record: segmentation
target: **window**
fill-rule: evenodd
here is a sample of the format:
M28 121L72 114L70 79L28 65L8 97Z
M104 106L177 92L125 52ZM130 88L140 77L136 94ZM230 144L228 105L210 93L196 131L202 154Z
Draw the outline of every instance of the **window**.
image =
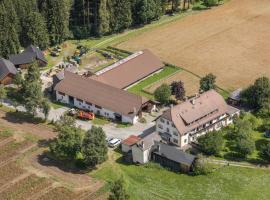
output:
M175 126L172 122L172 127L176 128L175 127Z
M87 102L85 103L89 106L92 106L92 103Z
M168 126L170 124L168 120L167 123Z
M163 118L160 119L160 120L163 124L165 122Z
M167 127L167 132L170 133L169 127L168 129Z
M160 124L158 124L158 128L163 129L163 126Z
M97 105L95 105L96 108L101 109L103 108Z
M178 140L177 139L173 139L173 142L178 144Z
M187 143L187 139L186 140L185 138L184 143Z
M173 135L176 136L178 136L178 133L174 131L173 130Z
M65 96L65 93L59 92L58 91L59 95Z

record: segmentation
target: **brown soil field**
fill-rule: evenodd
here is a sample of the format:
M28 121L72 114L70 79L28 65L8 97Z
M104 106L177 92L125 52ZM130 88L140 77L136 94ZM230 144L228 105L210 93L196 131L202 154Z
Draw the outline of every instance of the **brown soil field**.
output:
M229 2L221 6L189 16L174 22L159 27L151 30L118 45L117 47L133 51L147 48L151 50L163 60L187 69L201 76L211 72L217 76L217 84L225 89L230 90L240 87L245 87L252 82L258 77L264 75L270 77L270 0L230 0Z
M16 199L20 200L27 199L35 200L40 199L75 199L73 200L96 199L105 198L106 193L102 194L97 192L105 185L102 181L95 180L88 175L75 170L70 169L59 163L48 160L42 159L43 151L46 149L44 141L54 138L56 134L53 129L41 124L34 124L23 120L7 112L0 111L0 194L0 199ZM32 138L41 139L37 141Z

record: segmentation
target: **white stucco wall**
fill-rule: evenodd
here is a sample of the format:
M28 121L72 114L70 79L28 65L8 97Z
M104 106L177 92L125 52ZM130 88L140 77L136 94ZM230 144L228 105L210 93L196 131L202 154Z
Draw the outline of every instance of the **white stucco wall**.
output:
M107 109L105 108L97 108L94 104L90 105L89 105L84 101L82 101L82 102L75 98L74 99L74 106L81 109L88 110L95 113L100 115L111 119L115 119L115 112ZM61 95L57 90L56 93L56 100L63 103L68 104L69 104L69 96L67 95ZM124 123L128 123L135 124L138 120L138 116L131 117L122 115L122 122Z
M156 121L156 131L162 133L169 133L171 135L170 140L173 143L179 145L180 140L178 139L180 138L178 130L173 126L173 122L170 121L161 117ZM178 141L178 143L175 142L174 139ZM161 121L163 120L164 122ZM162 125L162 129L161 127Z
M150 156L150 150L148 149L143 151L138 147L135 145L133 146L132 147L132 152L133 162L136 163L144 164L148 162L149 162Z
M132 149L131 146L125 144L121 144L121 148L122 152L126 153L130 151Z

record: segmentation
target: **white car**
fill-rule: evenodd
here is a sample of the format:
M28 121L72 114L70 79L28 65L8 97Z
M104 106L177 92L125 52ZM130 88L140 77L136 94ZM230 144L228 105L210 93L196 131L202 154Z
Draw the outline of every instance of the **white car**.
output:
M121 139L113 138L112 138L108 140L108 146L112 148L116 147L116 146L120 145L121 141Z

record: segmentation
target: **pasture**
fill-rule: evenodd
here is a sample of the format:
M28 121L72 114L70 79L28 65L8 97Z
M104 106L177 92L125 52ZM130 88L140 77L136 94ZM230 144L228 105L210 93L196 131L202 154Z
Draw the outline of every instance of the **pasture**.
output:
M118 44L116 47L132 51L135 51L147 48L151 50L163 60L170 63L180 66L200 76L204 75L211 72L217 76L217 83L220 87L230 91L240 87L245 87L260 76L270 76L270 59L269 55L270 47L270 0L230 0L229 2L221 6L191 15L140 34Z
M256 200L269 199L270 192L268 188L270 181L270 175L269 170L252 169L237 167L221 166L217 167L215 171L209 175L205 176L192 176L171 172L157 165L152 163L145 165L132 165L121 163L121 154L114 152L110 152L110 159L104 163L96 170L90 173L90 175L109 182L123 176L126 182L127 190L131 197L131 200L138 200L142 199L146 200L150 200L154 199L159 200L175 200L184 199L195 200L199 199L204 200L229 200L227 199L236 200L240 199L251 200Z

